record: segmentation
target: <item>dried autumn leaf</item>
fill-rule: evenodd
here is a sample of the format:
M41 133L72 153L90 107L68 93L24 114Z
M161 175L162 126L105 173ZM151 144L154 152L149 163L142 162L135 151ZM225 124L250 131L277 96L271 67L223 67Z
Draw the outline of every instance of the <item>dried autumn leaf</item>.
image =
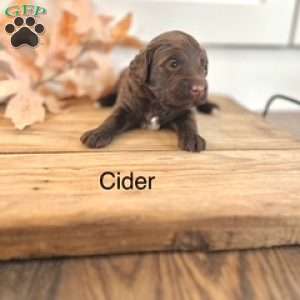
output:
M59 25L59 34L66 44L70 45L74 45L74 44L78 45L80 41L80 36L76 33L75 29L77 18L76 16L69 12L65 11L63 14L63 16Z
M52 95L46 95L48 96L44 96L44 103L48 111L54 114L57 114L62 112L64 105L65 104L61 101L58 101L57 97L56 97Z
M11 78L9 77L14 77L14 75L13 71L8 63L4 61L0 60L0 80L5 80Z
M19 92L20 85L20 81L19 80L9 79L8 80L4 80L0 81L0 98L6 98L10 96Z
M90 30L91 27L94 19L96 15L95 12L95 8L92 1L80 0L66 0L62 1L60 0L56 0L57 5L59 5L63 11L76 15L77 19L76 23L74 28L76 33L83 34ZM74 10L74 6L76 6L76 10Z
M128 36L119 42L116 42L116 46L117 45L129 48L136 49L140 50L144 48L146 44L140 40L136 38L131 36Z
M139 41L128 34L132 21L132 14L128 15L119 22L113 23L114 17L106 15L97 15L91 0L53 0L47 2L48 15L41 18L46 30L42 37L39 47L33 49L29 47L13 48L10 44L10 36L0 30L0 42L3 47L4 51L0 51L0 103L3 95L8 101L5 115L13 121L16 127L20 129L45 119L45 107L49 112L57 113L61 111L64 104L63 98L87 96L91 99L97 99L112 90L117 80L117 75L114 70L114 65L111 59L111 54L114 47L118 45L135 48L143 47ZM5 26L11 19L0 17L0 27ZM17 5L29 4L28 0L18 0Z
M75 29L77 20L77 17L70 12L64 11L58 21L58 24L56 24L55 29L51 31L50 36L48 36L48 47L44 47L43 49L37 50L38 57L36 63L41 67L50 64L51 68L55 70L60 70L64 68L68 64L70 60L74 59L81 49L81 36L77 33Z
M130 28L132 24L132 20L133 18L131 13L129 13L129 14L115 25L111 30L111 35L113 40L116 41L122 41L128 34Z
M43 86L44 89L48 95L52 94L52 96L54 96L58 99L64 99L68 98L75 97L75 98L80 97L84 94L78 83L74 82L64 74L63 77L58 80L54 82L49 82Z
M26 127L35 123L45 121L45 109L43 105L44 100L42 96L36 92L28 88L24 88L22 92L19 92L16 96L12 97L7 105L5 113L5 117L11 119L17 129L23 130Z
M81 58L80 63L79 61L80 68L76 68L69 71L65 73L61 79L62 81L68 80L74 83L80 88L77 91L77 97L87 96L93 100L97 100L105 92L107 92L107 89L112 89L115 84L117 80L117 76L112 66L111 59L107 54L102 54L98 52L92 51L87 51Z
M42 77L42 70L35 65L33 60L32 59L32 58L27 55L22 56L22 52L18 53L19 52L5 51L0 51L0 60L5 62L10 68L16 77L21 79L26 77L26 79L31 81L34 82L39 81Z
M103 27L107 26L112 22L114 18L111 16L105 15L101 15L98 17L100 21L103 26Z

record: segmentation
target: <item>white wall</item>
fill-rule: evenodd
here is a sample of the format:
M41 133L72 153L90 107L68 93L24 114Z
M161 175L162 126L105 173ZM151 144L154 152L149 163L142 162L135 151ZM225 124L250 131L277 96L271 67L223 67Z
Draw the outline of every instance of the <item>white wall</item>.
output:
M296 25L295 36L295 41L298 46L300 46L300 0L298 0L298 18L295 25Z
M253 110L262 110L268 98L275 93L281 93L300 98L300 50L286 49L224 49L208 49L210 61L210 66L209 79L212 92L224 93L232 96L247 107ZM280 101L274 104L273 109L295 109L299 107Z
M242 45L246 44L267 45L287 45L289 41L291 25L293 17L296 0L184 0L103 0L99 1L95 0L99 9L103 11L112 12L116 15L124 14L127 10L133 12L137 24L135 32L143 39L148 40L162 32L177 29L188 32L193 35L199 37L203 42L211 44L237 44Z

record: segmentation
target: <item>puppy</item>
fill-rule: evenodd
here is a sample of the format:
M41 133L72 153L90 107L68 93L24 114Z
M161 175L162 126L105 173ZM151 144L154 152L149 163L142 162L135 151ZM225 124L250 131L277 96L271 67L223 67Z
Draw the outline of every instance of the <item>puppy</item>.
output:
M80 141L90 148L101 148L110 144L115 137L123 132L140 127L155 130L162 128L171 128L177 133L179 148L186 151L199 152L206 148L206 141L198 134L196 123L194 119L192 109L196 108L201 112L209 114L218 106L207 101L208 86L206 78L208 70L208 61L206 52L192 36L179 31L171 31L160 35L151 41L145 49L133 59L128 69L123 72L116 89L116 94L107 96L100 102L104 105L113 105L116 97L116 106L112 114L97 128L83 134Z

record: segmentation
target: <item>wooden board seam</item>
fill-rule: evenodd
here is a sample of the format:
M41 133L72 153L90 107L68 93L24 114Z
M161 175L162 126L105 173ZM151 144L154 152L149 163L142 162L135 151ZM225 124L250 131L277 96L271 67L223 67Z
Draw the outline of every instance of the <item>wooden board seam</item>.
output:
M0 152L0 156L11 155L16 155L14 156L23 155L44 155L67 154L84 154L93 153L93 154L97 153L101 154L102 153L141 153L139 152L154 153L179 153L182 151L172 149L168 150L164 149L165 150L147 150L143 149L133 150L122 150L103 150L69 151L51 151L47 152L43 151L29 152ZM223 152L240 151L244 152L251 151L257 151L261 152L268 151L300 151L300 141L299 143L299 147L293 148L279 148L275 149L271 148L261 148L255 149L257 148L241 149L236 148L228 149L208 149L200 153L189 153L192 155L200 155L206 152L214 153ZM188 153L187 151L182 153Z

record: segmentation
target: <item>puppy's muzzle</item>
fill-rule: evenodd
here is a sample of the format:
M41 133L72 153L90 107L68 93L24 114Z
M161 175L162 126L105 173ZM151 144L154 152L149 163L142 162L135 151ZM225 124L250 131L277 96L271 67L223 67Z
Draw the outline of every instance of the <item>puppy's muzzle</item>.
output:
M205 86L201 85L192 85L190 92L193 97L198 97L202 95L205 91Z

